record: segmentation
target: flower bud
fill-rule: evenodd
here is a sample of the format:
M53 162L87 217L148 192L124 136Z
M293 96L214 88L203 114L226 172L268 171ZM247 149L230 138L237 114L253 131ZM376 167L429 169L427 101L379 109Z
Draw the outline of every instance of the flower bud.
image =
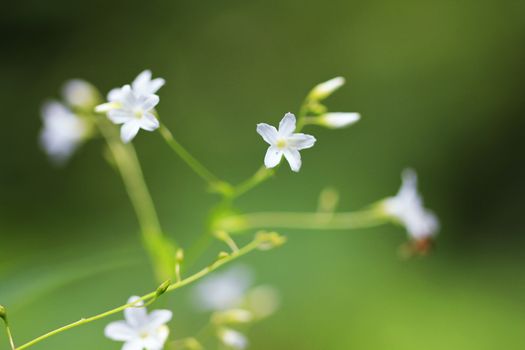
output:
M215 312L212 316L212 322L217 325L232 324L237 324L248 323L254 320L254 315L250 311L243 309L230 309L225 311Z
M157 297L165 293L171 284L171 282L170 280L166 280L158 287L156 291L156 295Z
M318 124L332 129L343 128L348 126L356 122L360 119L360 114L358 113L336 112L331 113L327 113L319 117Z
M261 231L256 234L256 240L259 242L258 249L263 250L269 250L278 247L282 245L287 241L286 237L282 236L276 232L269 232Z
M262 285L251 289L247 295L246 300L246 307L251 311L255 318L260 319L266 318L274 313L279 307L280 301L280 297L278 292L273 286Z
M309 100L317 100L317 101L325 99L338 89L345 84L345 79L342 77L337 77L324 82L319 84L313 88L308 96Z
M176 253L176 261L179 265L180 264L184 261L184 250L181 248L179 248Z
M6 308L2 305L0 305L0 318L2 318L5 322L7 318L7 312Z
M78 79L74 79L66 82L63 87L62 92L64 99L69 106L81 108L86 110L92 108L99 102L99 98L97 90L89 83L83 80Z
M248 348L248 340L245 335L237 331L230 328L220 328L217 334L219 339L223 344L232 349L238 350L242 350Z

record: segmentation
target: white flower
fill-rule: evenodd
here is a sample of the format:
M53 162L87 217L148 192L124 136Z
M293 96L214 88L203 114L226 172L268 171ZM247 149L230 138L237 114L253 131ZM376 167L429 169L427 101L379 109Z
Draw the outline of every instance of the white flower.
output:
M165 80L162 78L151 79L152 75L151 70L143 70L134 80L131 85L132 90L139 95L153 95L165 84ZM115 88L109 92L107 97L109 102L119 102L122 100L123 88Z
M386 213L402 223L406 228L412 239L417 240L422 240L434 236L437 232L439 228L439 223L437 217L430 211L424 208L421 196L417 190L417 175L412 169L406 169L402 175L402 185L396 196L388 198L384 201L384 209Z
M224 345L231 349L240 350L246 349L248 345L248 341L247 337L243 334L237 331L230 328L221 328L218 333L219 338Z
M334 129L339 128L343 128L352 124L356 122L361 118L359 113L335 112L327 113L319 117L319 124L320 124L329 128L333 128Z
M97 103L98 99L98 95L96 89L89 83L83 80L78 79L74 79L66 82L63 87L62 92L64 99L70 106L84 108L86 109L91 108Z
M301 158L299 150L313 147L316 140L313 136L301 133L294 133L296 126L296 119L293 114L287 113L280 122L278 131L274 126L263 123L257 124L257 131L270 146L267 151L264 161L266 168L272 168L279 164L284 154L293 172L298 172L301 167Z
M105 336L112 340L124 342L122 350L161 350L164 346L169 334L169 329L165 324L171 320L172 316L172 312L168 310L156 310L148 314L141 300L133 306L124 310L125 320L113 322L106 326L105 331ZM133 296L127 301L130 303L137 301L139 297Z
M213 274L205 279L196 286L194 295L195 299L195 305L200 309L204 311L212 310L216 312L239 307L243 301L244 296L252 281L252 272L245 266L239 265L222 272Z
M117 108L113 108L106 112L108 117L114 124L122 124L121 131L121 139L126 143L131 141L136 135L140 129L152 131L159 127L159 122L152 112L154 108L159 102L159 97L156 95L145 95L136 93L128 84L121 89Z
M345 79L342 77L337 77L319 84L313 88L309 95L309 98L315 100L323 100L329 96L338 89L345 84Z
M57 163L62 163L68 159L74 152L82 141L86 138L89 133L90 128L86 121L80 118L62 104L55 101L45 103L42 109L43 128L40 135L40 142L43 148L50 157Z

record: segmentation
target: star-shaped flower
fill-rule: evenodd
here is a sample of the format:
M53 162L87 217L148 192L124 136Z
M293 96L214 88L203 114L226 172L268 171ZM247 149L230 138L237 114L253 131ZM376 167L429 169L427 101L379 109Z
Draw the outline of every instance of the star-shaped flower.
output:
M89 136L90 126L85 120L80 118L64 105L56 101L52 101L45 104L42 109L42 114L43 128L40 135L40 140L42 147L54 162L62 163L69 159L79 145Z
M124 342L122 350L161 350L164 346L169 334L169 330L165 323L170 321L172 317L172 312L168 310L156 310L148 314L142 302L137 302L139 297L133 296L128 301L128 303L136 302L135 305L124 310L125 320L113 322L106 326L105 331L105 336L112 340Z
M384 201L384 209L386 213L403 224L406 228L411 238L416 241L422 241L436 235L439 228L439 223L437 218L434 213L424 208L422 198L417 190L417 175L412 169L406 169L402 175L402 185L396 196L388 198Z
M287 113L280 122L278 131L274 126L263 123L257 124L257 131L270 146L267 151L264 161L266 168L272 168L278 165L284 155L290 166L293 172L299 172L302 162L299 150L311 148L317 140L313 136L301 133L294 133L296 126L296 117L291 113Z
M121 90L118 105L106 112L108 117L114 124L122 124L121 131L121 139L126 143L131 141L136 135L140 129L148 131L153 131L159 127L159 122L153 113L153 109L159 103L159 97L156 95L146 95L135 92L129 85L125 85Z

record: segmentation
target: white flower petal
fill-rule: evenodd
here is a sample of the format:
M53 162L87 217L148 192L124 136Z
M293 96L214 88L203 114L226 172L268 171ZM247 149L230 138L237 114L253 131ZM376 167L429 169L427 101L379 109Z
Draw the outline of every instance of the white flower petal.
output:
M148 326L152 329L156 329L164 324L169 322L172 318L173 313L169 310L153 310L148 316Z
M300 154L298 150L292 149L285 149L283 153L285 157L289 164L292 171L297 172L300 170L301 166L302 163Z
M89 108L94 106L97 102L97 93L94 87L89 83L83 80L79 79L74 79L66 82L63 87L62 92L65 101L71 106L79 107L84 108Z
M113 123L118 124L122 124L134 119L134 117L129 111L125 111L121 109L118 109L114 110L109 110L107 114L108 117Z
M271 145L275 145L277 141L279 135L277 129L274 127L268 124L264 123L261 123L257 124L257 132L261 135L265 142L266 142Z
M157 95L149 95L142 103L142 107L144 111L149 111L152 109L158 104L160 99L159 98Z
M58 116L63 116L72 114L70 110L61 103L60 103L56 101L47 101L42 107L41 114L42 118L44 121L55 116L60 115Z
M131 120L123 124L121 128L121 138L124 143L129 143L137 134L140 128L140 123L135 119L136 120Z
M166 341L169 335L169 330L167 326L161 326L147 337L143 339L143 346L148 350L160 350L163 348Z
M296 127L296 119L293 113L286 113L282 120L280 121L279 128L278 132L281 137L286 137L290 135L295 131Z
M112 340L119 341L128 341L134 338L136 334L135 330L129 326L129 324L125 321L117 321L109 324L105 327L104 333L106 337Z
M125 343L122 348L121 350L143 350L143 345L141 340L139 339L135 339L137 340L130 341Z
M332 112L334 113L328 113L320 117L322 125L331 128L342 128L350 125L356 122L360 119L360 114L358 113Z
M316 141L315 137L311 135L300 133L295 133L288 138L288 141L290 145L290 147L299 150L305 149L313 147Z
M148 86L149 83L151 79L152 74L150 70L144 70L136 77L132 83L132 89L138 92L143 92L141 89Z
M165 85L165 80L162 78L155 78L157 79L153 79L150 83L150 87L151 93L156 93L161 87Z
M264 159L264 163L267 169L268 168L272 168L279 164L282 158L283 154L283 152L278 148L274 146L270 146L267 151Z
M143 117L140 120L140 127L145 130L148 131L152 131L156 130L159 126L160 125L158 120L157 119L153 114L149 113L145 113Z
M148 317L147 312L142 301L141 302L137 302L134 306L126 308L124 311L126 321L130 326L135 327L140 327L148 323ZM133 303L140 298L136 296L129 297L128 303Z
M113 102L120 101L122 98L122 88L115 88L111 90L110 90L107 96L108 101Z

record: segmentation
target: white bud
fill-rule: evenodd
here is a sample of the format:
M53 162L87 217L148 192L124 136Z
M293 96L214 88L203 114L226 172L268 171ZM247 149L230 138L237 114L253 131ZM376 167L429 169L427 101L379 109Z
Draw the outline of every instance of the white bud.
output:
M248 341L247 337L243 334L237 331L230 328L223 328L219 330L218 335L219 338L224 345L232 349L238 350L242 350L246 349L248 345Z
M83 108L88 109L94 107L98 102L98 94L95 88L89 83L83 80L78 79L74 79L66 82L63 87L62 92L64 99L69 106Z
M319 84L313 88L308 97L313 100L323 100L329 96L338 89L345 84L345 79L342 77L337 77L324 82Z
M358 113L335 112L333 113L327 113L319 117L319 124L329 128L337 129L338 128L343 128L355 123L360 120L360 114Z

